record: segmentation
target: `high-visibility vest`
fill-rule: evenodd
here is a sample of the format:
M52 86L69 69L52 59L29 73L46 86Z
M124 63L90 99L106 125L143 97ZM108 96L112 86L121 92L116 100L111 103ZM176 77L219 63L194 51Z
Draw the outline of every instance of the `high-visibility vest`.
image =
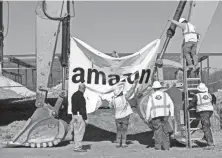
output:
M195 26L191 25L193 24L187 23L186 28L183 32L185 42L190 42L188 41L197 42L198 40L198 36L196 32L195 31Z
M161 95L157 94L159 95L155 95L155 93L151 95L151 99L152 105L150 110L151 112L151 118L153 118L163 116L169 116L170 106L171 105L167 104L167 94L164 92L163 91Z
M198 93L196 94L197 98L197 103L196 112L207 111L213 111L213 106L211 102L212 99L210 94L207 92L203 93Z

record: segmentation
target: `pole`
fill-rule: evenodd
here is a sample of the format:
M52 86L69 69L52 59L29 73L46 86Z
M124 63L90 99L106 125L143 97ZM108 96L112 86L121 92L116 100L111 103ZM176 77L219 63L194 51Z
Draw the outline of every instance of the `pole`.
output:
M28 84L28 80L27 73L27 69L25 69L25 75L26 87Z
M188 109L187 111L187 109L189 105L189 96L187 82L187 72L186 68L187 69L185 56L183 57L185 62L184 63L184 70L185 74L184 72L185 76L184 84L185 90L184 88L185 94L185 106L187 115L186 119L187 118L186 122L187 126L187 139L188 137L187 146L188 148L192 148L191 139L190 124L190 113ZM192 13L192 9L193 11L192 7L194 2L192 1L190 1L190 6L188 16L187 21L190 21Z
M2 75L3 60L3 45L4 37L3 32L4 34L3 25L3 2L4 1L0 0L0 67L1 65L0 71L0 75Z
M19 73L19 64L17 64L17 69L18 67L17 71L18 77L18 81L16 82L20 82L19 75L20 71Z
M207 73L206 84L208 87L209 78L210 74L209 69L210 69L209 64L209 57L208 55L207 62Z
M186 140L190 139L189 138L187 130L188 132L188 115L186 115L190 112L186 110L188 109L187 108L188 102L187 104L188 98L187 83L187 76L186 65L186 61L183 55L183 67L184 71L183 76L184 74L183 78L184 84L183 82L184 86L184 105L185 117L186 133ZM186 146L188 149L189 145L188 141L186 141L186 142Z
M201 82L203 82L203 75L202 77L203 73L203 69L202 71L203 67L202 60L200 63L200 76L201 74L200 78L201 76Z

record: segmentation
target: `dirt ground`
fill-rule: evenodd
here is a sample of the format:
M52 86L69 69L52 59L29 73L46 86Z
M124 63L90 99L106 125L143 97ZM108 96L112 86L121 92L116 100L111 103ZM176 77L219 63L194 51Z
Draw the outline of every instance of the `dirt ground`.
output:
M84 147L88 149L88 152L84 153L78 153L74 152L72 144L60 147L48 148L40 149L36 148L1 148L0 151L1 158L63 158L78 157L83 158L87 157L98 158L123 158L128 157L141 158L145 157L154 158L181 158L195 158L199 157L208 158L212 157L217 158L222 158L222 151L219 146L214 150L204 150L200 148L187 149L183 147L172 147L170 151L156 151L152 148L146 148L146 145L139 144L137 141L133 141L128 148L116 148L114 144L109 141L102 141L100 142L84 142Z
M174 143L172 147L169 151L156 151L153 147L153 142L152 140L153 134L147 126L139 117L137 114L133 114L130 120L128 135L128 148L116 148L115 144L111 142L115 139L115 134L116 130L113 116L113 112L110 110L98 110L96 113L89 115L89 123L87 126L83 144L85 149L87 149L87 153L77 153L73 151L73 144L70 144L69 141L65 142L57 147L47 148L6 148L3 146L3 142L8 141L23 127L26 121L15 121L5 126L0 126L0 158L63 158L78 157L83 158L87 157L98 158L124 158L126 157L141 158L145 157L150 158L194 158L199 157L210 158L208 157L221 158L222 156L222 132L218 132L214 133L214 138L216 146L214 150L205 150L200 147L196 147L188 150L185 146Z

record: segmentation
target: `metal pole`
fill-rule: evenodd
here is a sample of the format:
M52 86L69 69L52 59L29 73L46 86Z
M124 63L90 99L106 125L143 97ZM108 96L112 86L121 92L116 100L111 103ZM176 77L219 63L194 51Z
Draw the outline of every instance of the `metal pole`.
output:
M26 87L28 83L27 79L28 81L27 74L27 69L25 69L25 75Z
M203 69L202 71L203 67L202 60L200 63L200 73L201 77L200 75L201 78L201 82L203 82L203 78L202 73L203 75Z
M183 54L184 66L183 64L184 70L183 68L184 72L184 88L185 98L184 96L185 102L183 103L185 103L186 119L186 125L187 123L186 127L187 135L186 147L191 148L192 148L191 141L190 125L190 113L188 109L187 111L187 109L189 105L189 97L187 82L187 72L186 68L187 69L185 56L183 52ZM193 1L190 2L190 7L188 16L187 21L190 21L192 10ZM184 40L183 42L185 42Z
M34 70L32 70L32 81L33 89L36 89L36 85L35 81Z
M208 87L209 78L210 74L209 69L210 68L209 65L209 57L208 55L207 62L207 73L206 84Z
M20 82L19 79L19 63L17 66L18 70L17 68L18 79L18 82Z
M190 131L189 133L190 129L189 116L189 111L187 111L188 105L189 105L188 94L187 81L187 77L186 64L186 60L183 56L183 63L184 75L183 79L184 77L184 108L185 114L186 130L186 140L189 140L187 141L186 142L186 146L187 148L191 148L190 137L191 139Z
M0 63L1 69L3 66L3 45L4 37L3 32L4 34L3 25L3 2L4 1L0 0ZM2 73L2 69L0 71L1 75Z

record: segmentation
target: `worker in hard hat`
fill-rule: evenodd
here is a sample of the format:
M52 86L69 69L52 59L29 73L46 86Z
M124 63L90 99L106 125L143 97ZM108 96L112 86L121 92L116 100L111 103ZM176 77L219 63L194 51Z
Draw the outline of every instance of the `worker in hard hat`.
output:
M179 21L179 22L172 19L169 19L169 21L170 21L179 27L183 30L184 42L182 48L183 46L183 53L185 57L188 64L188 68L193 70L194 71L198 70L199 69L198 60L198 56L196 51L197 47L197 44L200 37L200 34L196 29L194 25L190 23L184 18L180 18ZM193 63L192 61L193 59Z
M216 103L216 99L214 95L210 94L208 91L208 89L204 83L200 83L197 88L198 92L199 93L195 94L188 108L188 110L194 107L196 107L196 112L200 114L201 122L203 128L204 136L207 142L207 148L212 149L210 148L214 148L213 136L212 135L211 128L210 117L212 116L214 108L213 107L213 103Z
M161 149L165 150L169 150L170 146L170 133L171 135L173 131L168 121L169 115L173 120L174 118L174 105L172 100L169 95L165 92L161 91L162 86L161 85L159 81L154 81L152 87L154 91L149 97L147 106L146 115L146 122L151 122L151 125L154 132L155 149L157 150L161 150Z

